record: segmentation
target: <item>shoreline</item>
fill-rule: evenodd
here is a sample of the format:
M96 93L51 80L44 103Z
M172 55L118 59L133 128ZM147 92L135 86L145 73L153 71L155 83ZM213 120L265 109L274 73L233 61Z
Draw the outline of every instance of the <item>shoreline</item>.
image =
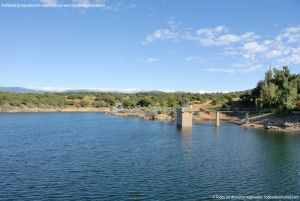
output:
M221 122L231 123L242 126L246 128L262 129L266 130L282 132L287 133L295 133L300 134L300 114L291 114L287 116L279 117L272 113L268 114L258 115L254 115L249 118L247 122L243 118L239 117L234 117L223 113L220 118ZM146 111L140 110L137 112L133 112L129 110L120 112L113 112L108 108L81 107L77 108L73 107L63 108L21 108L12 106L4 109L0 107L0 113L40 113L47 112L51 113L60 112L93 112L106 113L113 116L135 117L147 120L170 121L175 121L175 114L160 113L162 114L153 114L149 115ZM193 120L195 122L211 122L215 121L215 112L206 113L208 112L198 115L194 115Z
M278 116L273 113L268 114L260 115L259 115L249 118L248 122L245 122L240 125L249 128L262 129L266 130L282 132L289 133L295 133L300 134L300 114L296 113L292 113L285 116Z
M48 112L110 112L110 109L108 108L102 108L84 107L80 107L58 108L29 108L23 107L25 108L15 107L11 106L11 107L0 108L0 113L29 113Z

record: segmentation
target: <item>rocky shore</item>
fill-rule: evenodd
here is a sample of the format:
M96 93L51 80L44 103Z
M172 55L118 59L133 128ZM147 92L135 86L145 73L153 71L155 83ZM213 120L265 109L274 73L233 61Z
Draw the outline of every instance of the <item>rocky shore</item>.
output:
M263 128L263 129L279 131L284 132L291 132L300 133L300 114L298 113L293 113L282 116L275 115L274 113L269 113L271 114L258 115L251 117L250 117L248 121L244 121L241 125L249 128Z
M13 113L32 112L109 112L110 110L110 109L105 107L101 108L89 107L75 107L57 108L37 108L19 107L10 106L6 106L4 107L0 107L0 112L7 113Z
M133 117L136 117L145 119L150 120L168 121L175 121L175 115L169 114L148 114L145 112L110 112L107 114L117 116Z
M109 112L110 115L121 116L137 117L150 120L170 121L175 121L176 119L175 114L173 113L152 113L147 111L139 110L122 110L124 111L114 112ZM201 112L195 112L193 116L193 121L197 122L197 121L201 122L202 121L215 121L216 119L216 112L214 111L205 111ZM220 117L220 120L226 122L241 123L241 121L239 121L239 117L231 116L224 113L222 113Z

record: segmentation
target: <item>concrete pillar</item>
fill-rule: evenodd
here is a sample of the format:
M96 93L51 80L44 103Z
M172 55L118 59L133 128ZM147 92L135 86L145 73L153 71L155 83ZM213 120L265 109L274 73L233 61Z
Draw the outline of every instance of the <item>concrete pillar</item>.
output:
M245 122L248 123L249 123L249 112L246 112L245 115Z
M176 120L177 124L177 126L182 127L192 127L192 116L193 118L192 109L189 107L182 107L177 110Z
M218 110L216 113L216 126L220 126L220 113Z

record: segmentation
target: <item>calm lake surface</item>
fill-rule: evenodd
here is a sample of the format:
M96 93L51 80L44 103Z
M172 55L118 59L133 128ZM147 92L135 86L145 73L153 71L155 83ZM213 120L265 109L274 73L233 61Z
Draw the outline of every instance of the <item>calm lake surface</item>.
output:
M43 113L31 114L0 114L0 199L9 200L90 200L94 199L105 200L213 200L212 195L300 195L300 136L285 135L250 129L245 128L230 124L224 124L218 129L211 123L195 123L192 130L178 130L173 122L146 121L141 119L109 116L98 113Z

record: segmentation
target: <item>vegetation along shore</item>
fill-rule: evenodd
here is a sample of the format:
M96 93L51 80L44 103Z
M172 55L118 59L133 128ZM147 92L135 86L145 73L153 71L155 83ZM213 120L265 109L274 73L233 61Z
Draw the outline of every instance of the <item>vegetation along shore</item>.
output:
M227 93L204 93L206 94L180 92L168 93L157 91L133 93L99 92L81 92L59 93L24 93L0 92L0 112L106 112L109 114L123 116L134 116L149 119L154 119L168 121L174 120L177 107L188 104L193 106L194 116L194 121L205 121L214 120L216 110L222 111L221 120L242 124L247 127L262 128L284 131L300 131L300 94L300 75L291 73L288 67L285 66L281 69L271 68L267 71L263 80L259 81L257 85L254 89L243 91ZM245 122L244 115L241 111L250 111L250 118Z

